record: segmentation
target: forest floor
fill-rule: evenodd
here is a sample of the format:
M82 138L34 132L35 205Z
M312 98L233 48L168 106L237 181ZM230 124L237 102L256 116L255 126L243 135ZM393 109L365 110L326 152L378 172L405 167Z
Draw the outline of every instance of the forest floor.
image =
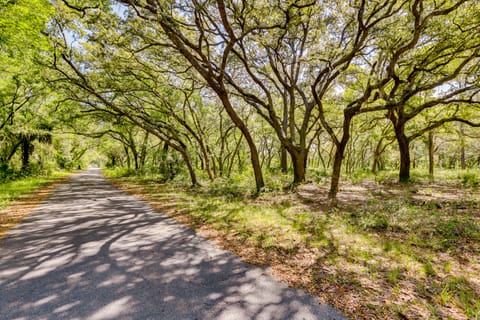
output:
M28 177L6 182L0 184L0 239L11 229L16 225L27 215L49 196L56 186L64 181L72 173L66 172L55 172L47 176Z
M477 187L466 187L460 183L445 182L433 183L426 182L413 184L379 183L370 180L342 185L337 207L328 206L327 185L310 183L287 191L268 192L256 197L234 193L217 193L206 187L191 189L176 183L161 183L154 178L127 177L110 179L118 186L149 201L157 209L190 226L251 263L271 266L275 275L293 286L303 288L319 296L321 301L334 305L352 319L383 319L387 318L408 319L480 319L480 193Z

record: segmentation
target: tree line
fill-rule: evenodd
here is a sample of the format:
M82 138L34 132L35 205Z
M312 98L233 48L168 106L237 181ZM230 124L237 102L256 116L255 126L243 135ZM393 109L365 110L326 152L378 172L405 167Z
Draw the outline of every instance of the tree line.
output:
M375 172L395 162L389 152L398 152L398 181L409 181L411 167L417 165L416 151L427 151L432 176L435 154L448 167L449 151L441 152L450 139L461 142L461 167L479 165L479 150L474 147L470 159L466 153L468 142L478 141L480 74L480 3L474 0L446 1L421 0L351 1L153 1L120 0L116 1L37 1L28 3L44 4L44 12L35 12L38 24L29 27L24 38L1 39L2 43L25 44L27 38L36 48L16 48L17 52L33 51L29 73L12 70L2 90L2 154L9 155L7 145L25 141L21 135L7 137L12 119L29 105L35 118L42 108L48 109L47 123L29 126L29 140L47 141L53 124L91 138L108 137L122 148L104 150L111 162L125 161L137 170L150 161L167 173L183 164L188 172L192 185L199 184L198 172L210 180L244 170L252 173L257 193L265 188L264 169L291 172L293 184L305 182L309 167L331 172L329 197L335 200L342 173L367 168ZM3 12L13 12L23 1L6 1ZM8 46L2 45L2 52L9 57Z

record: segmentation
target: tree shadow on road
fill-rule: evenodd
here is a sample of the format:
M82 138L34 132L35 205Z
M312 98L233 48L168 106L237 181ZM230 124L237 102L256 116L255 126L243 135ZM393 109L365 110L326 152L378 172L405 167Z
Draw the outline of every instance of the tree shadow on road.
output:
M209 241L153 210L145 203L127 195L111 186L96 172L87 172L74 177L72 182L59 187L49 201L10 233L2 242L0 261L0 319L297 319L332 319L339 318L332 309L300 291L292 289L275 281L265 269L246 264L237 257L216 247Z

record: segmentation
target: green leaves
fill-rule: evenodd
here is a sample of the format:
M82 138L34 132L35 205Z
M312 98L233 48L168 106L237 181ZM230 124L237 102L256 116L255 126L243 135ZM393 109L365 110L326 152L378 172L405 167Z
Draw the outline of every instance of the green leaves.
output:
M49 48L47 38L41 33L46 30L47 23L54 12L51 3L47 0L0 0L0 57L3 60L8 58L11 62L16 59L17 63L21 61L26 62L40 50L46 50ZM4 62L1 66L5 67Z

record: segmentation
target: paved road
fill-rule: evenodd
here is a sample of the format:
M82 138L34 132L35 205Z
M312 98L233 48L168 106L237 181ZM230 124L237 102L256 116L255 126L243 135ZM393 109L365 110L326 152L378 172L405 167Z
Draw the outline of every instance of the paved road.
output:
M215 244L153 209L146 203L122 192L109 184L98 170L90 170L74 176L69 182L58 187L51 197L0 242L0 319L191 319L344 319L332 308L319 304L317 300L300 290L294 290L278 282L264 269L244 263L237 256L218 248Z

